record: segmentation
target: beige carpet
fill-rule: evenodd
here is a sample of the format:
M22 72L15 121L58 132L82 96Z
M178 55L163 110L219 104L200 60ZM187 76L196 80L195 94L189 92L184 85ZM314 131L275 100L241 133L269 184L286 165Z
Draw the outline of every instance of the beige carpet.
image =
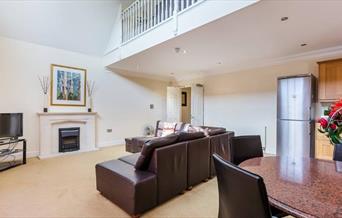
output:
M103 197L97 191L95 185L95 164L99 162L116 158L129 153L124 153L124 146L103 149L99 151L66 156L42 160L35 159L29 159L27 164L0 173L0 218L17 217L36 217L47 218L52 217L56 218L69 217L77 218L82 217L129 217L127 214L114 204ZM218 205L218 197L216 179L213 179L208 182L198 185L191 191L189 191L144 214L143 217L217 217Z

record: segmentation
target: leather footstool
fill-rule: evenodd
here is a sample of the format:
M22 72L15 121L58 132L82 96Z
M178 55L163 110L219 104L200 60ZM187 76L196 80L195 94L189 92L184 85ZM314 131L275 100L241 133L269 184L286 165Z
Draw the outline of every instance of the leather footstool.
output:
M143 171L135 170L134 166L119 160L111 160L96 165L96 180L97 190L100 191L103 196L110 200L131 215L135 216L140 215L144 212L156 206L157 204L157 184L156 175L147 171Z

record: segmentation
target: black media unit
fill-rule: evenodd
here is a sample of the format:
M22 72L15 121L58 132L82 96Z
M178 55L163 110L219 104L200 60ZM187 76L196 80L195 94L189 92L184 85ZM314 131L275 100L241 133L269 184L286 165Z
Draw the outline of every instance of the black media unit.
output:
M3 139L5 140L0 140L0 172L26 163L26 140L24 139ZM17 154L22 152L22 159L16 159ZM17 148L17 147L19 143L22 143L22 148Z

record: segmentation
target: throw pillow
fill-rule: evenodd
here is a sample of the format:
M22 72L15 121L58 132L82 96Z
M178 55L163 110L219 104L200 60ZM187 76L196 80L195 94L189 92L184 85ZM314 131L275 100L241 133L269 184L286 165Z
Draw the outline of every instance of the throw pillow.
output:
M171 134L175 132L176 123L172 123L164 122L164 124L163 129L161 133L161 137L163 137Z

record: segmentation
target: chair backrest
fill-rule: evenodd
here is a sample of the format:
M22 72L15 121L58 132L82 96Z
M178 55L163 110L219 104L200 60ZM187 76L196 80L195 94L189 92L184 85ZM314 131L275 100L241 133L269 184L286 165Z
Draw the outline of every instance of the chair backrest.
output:
M238 167L231 163L225 161L218 155L214 154L213 156L217 177L219 196L219 218L251 218L249 217L258 218L264 218L271 217L271 212L267 196L267 192L262 177L249 172Z
M335 144L333 158L333 160L338 161L342 161L342 144Z
M260 136L256 135L251 135L247 136L240 136L232 137L231 145L230 148L231 162L237 165L246 160L249 159L257 157L262 157L263 155L262 145L261 141Z

